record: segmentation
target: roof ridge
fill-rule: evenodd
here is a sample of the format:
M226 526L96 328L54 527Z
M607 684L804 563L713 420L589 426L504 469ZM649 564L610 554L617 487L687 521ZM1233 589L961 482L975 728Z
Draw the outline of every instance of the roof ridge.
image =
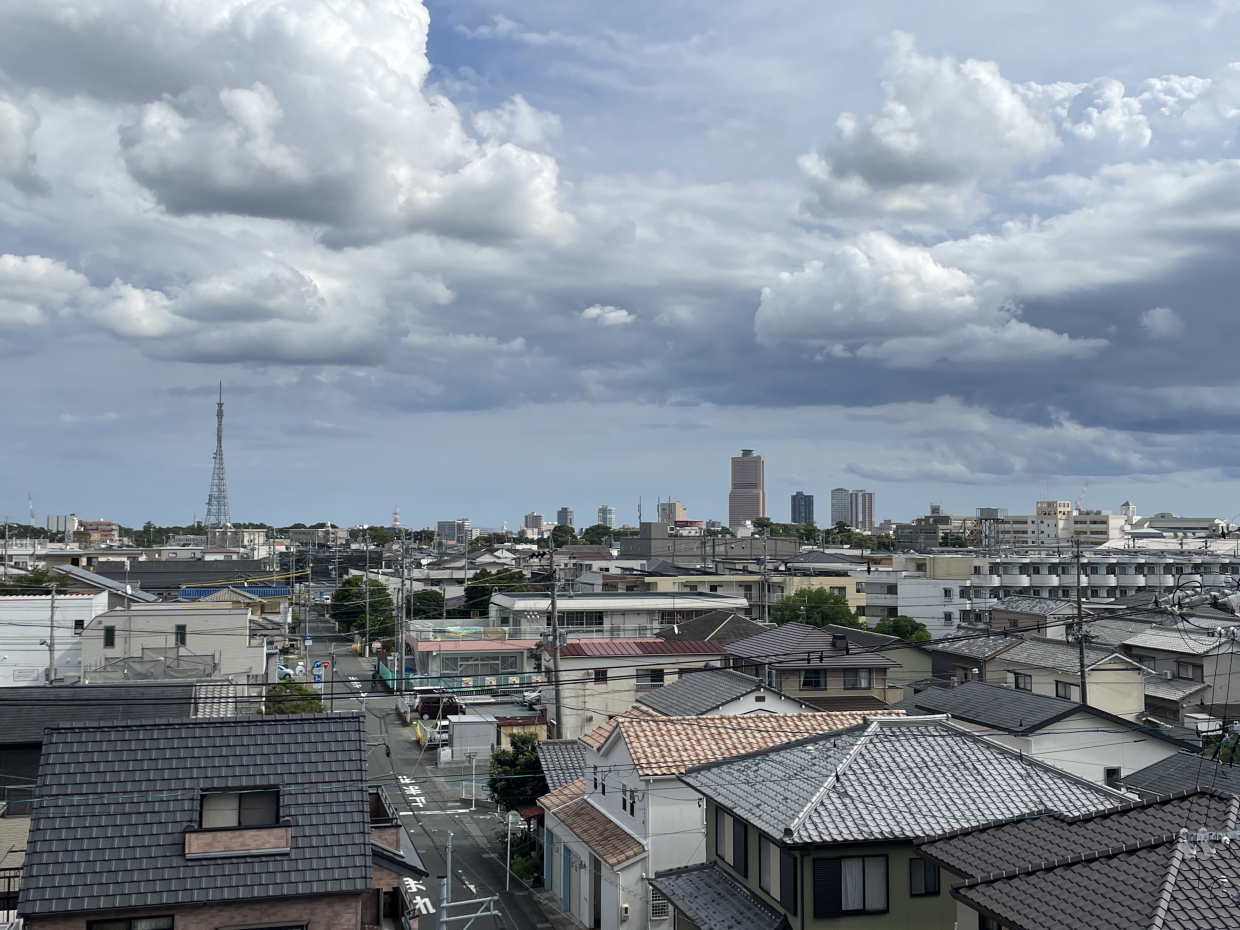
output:
M1118 846L1114 846L1050 860L1043 860L1013 869L985 874L963 881L958 887L973 887L1001 880L1024 876L1067 866L1091 862L1112 856L1124 854L1165 845L1178 841L1181 835L1178 833L1153 836Z
M1183 847L1178 842L1172 850L1172 855L1162 882L1156 902L1152 921L1150 925L1150 930L1160 930L1164 925L1171 901L1171 897L1176 885L1181 864L1183 860Z

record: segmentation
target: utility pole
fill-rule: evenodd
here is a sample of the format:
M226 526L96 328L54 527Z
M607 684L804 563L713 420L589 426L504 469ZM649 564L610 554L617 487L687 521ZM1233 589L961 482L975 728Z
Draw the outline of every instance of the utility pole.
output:
M55 609L56 585L52 584L51 589L49 631L48 647L49 651L48 682L49 687L54 683L56 675L55 650Z
M404 691L405 681L405 639L407 624L407 600L406 587L407 565L407 531L402 527L401 532L401 578L399 591L400 603L397 613L397 653L399 682L398 690Z
M365 637L365 657L370 658L370 611L369 598L370 594L369 579L369 557L370 553L368 531L368 527L364 534L365 558L364 583Z
M553 539L549 547L551 583L550 618L552 645L552 671L555 712L555 739L563 739L562 703L560 665L560 647L557 594L557 584L558 576L554 554L554 544Z
M1082 605L1082 592L1081 587L1082 569L1079 537L1074 539L1076 562L1077 581L1076 588L1076 630L1078 639L1079 655L1080 697L1081 704L1088 704L1085 638L1086 639Z

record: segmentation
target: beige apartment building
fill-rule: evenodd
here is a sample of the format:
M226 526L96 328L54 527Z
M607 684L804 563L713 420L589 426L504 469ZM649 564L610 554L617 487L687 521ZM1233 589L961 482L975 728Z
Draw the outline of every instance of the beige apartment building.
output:
M1104 510L1086 510L1075 512L1070 501L1048 500L1036 502L1034 515L1011 515L1001 518L999 532L1001 543L1012 545L1052 545L1078 539L1085 543L1095 544L1124 537L1127 516Z

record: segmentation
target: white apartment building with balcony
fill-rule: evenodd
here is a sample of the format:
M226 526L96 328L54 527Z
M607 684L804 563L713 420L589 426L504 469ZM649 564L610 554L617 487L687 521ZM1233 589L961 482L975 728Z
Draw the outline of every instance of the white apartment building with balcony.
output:
M1093 545L1109 540L1124 538L1129 520L1124 513L1116 514L1103 510L1085 510L1074 513L1072 503L1068 501L1047 500L1036 502L1034 515L1011 515L1001 518L999 528L1000 541L1009 545L1053 545L1078 539Z

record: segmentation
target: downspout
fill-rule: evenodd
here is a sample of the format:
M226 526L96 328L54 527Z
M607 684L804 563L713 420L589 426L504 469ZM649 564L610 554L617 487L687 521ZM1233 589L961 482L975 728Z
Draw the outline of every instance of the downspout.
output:
M799 886L798 890L800 899L799 905L800 913L800 926L801 930L805 930L806 905L805 900L805 894L806 886L804 864L807 856L803 853L797 858L799 875L798 876Z

